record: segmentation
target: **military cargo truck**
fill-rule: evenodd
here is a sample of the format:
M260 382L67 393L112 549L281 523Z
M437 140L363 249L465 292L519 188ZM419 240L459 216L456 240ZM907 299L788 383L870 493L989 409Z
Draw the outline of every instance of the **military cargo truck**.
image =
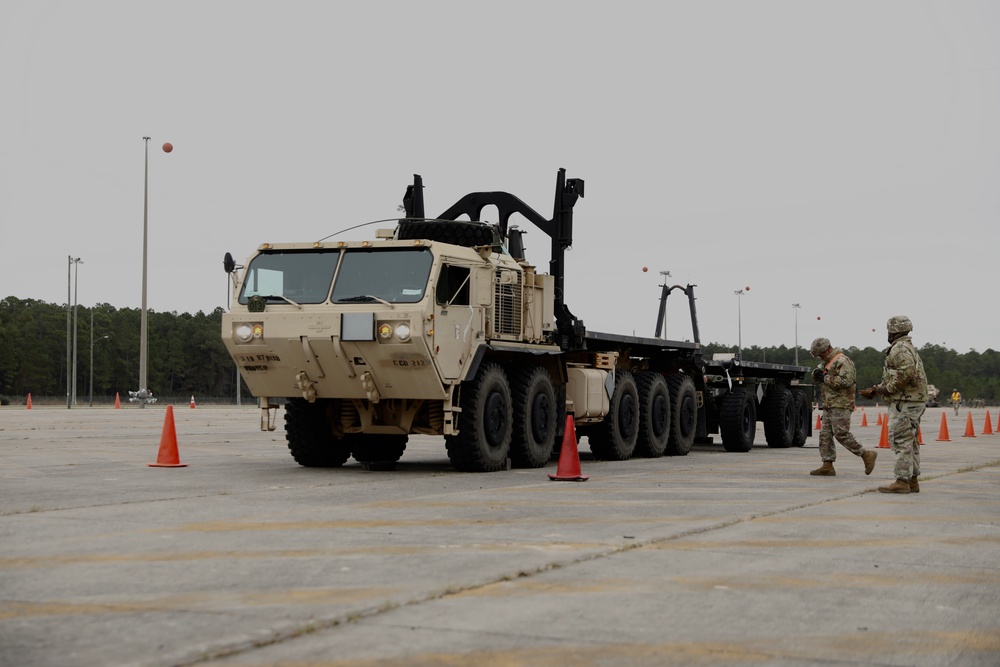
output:
M568 179L558 170L553 215L548 220L518 198L505 192L471 192L435 218L425 217L422 178L416 174L403 199L404 217L367 239L261 244L241 267L228 252L223 263L232 280L233 304L223 317L222 338L261 409L261 429L274 430L278 408L284 406L285 435L292 457L302 466L341 466L351 457L367 466L391 467L403 454L410 434L443 436L449 460L457 470L482 472L545 465L558 450L571 413L577 439L586 436L595 458L610 460L687 454L695 442L710 443L717 432L726 451L750 451L759 421L763 421L766 443L773 447L801 446L812 433L812 386L805 381L809 368L745 361L738 357L703 360L692 285L663 286L656 334L653 338L589 331L565 304L564 252L573 242L573 209L584 193L583 179ZM659 338L668 296L676 289L688 295L694 342ZM525 261L521 229L509 222L515 213L537 227L552 240L547 274ZM499 218L494 224L481 221L482 209L494 206Z
M929 384L927 385L928 395L928 400L926 404L927 407L940 407L939 400L940 391L935 385Z

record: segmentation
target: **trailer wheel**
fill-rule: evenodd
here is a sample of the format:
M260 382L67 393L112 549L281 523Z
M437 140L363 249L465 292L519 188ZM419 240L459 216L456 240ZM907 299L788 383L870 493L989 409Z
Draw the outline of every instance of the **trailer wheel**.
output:
M795 418L795 428L792 442L792 446L799 447L803 446L811 433L812 417L812 407L806 392L800 389L792 389L793 401L793 410Z
M467 247L492 245L494 240L494 232L492 227L486 223L473 221L427 220L400 220L397 227L397 238L401 240L426 239Z
M720 410L720 433L724 449L730 452L747 452L751 450L756 432L756 409L754 397L746 388L739 387L724 395L722 399Z
M635 453L639 456L654 458L661 457L665 453L669 439L670 431L670 397L668 385L662 374L658 372L647 371L635 374L639 400L639 429Z
M394 468L396 463L402 456L407 444L408 436L404 434L399 435L385 434L354 434L348 437L353 458L367 468L385 470Z
M348 438L334 436L332 426L333 402L320 400L311 403L301 398L294 398L286 402L284 418L287 444L293 458L298 464L307 467L338 467L343 465L350 456L350 444Z
M446 446L449 458L456 469L467 472L491 472L503 469L509 456L512 431L511 408L511 394L507 377L497 364L491 363L481 366L474 379L466 382L461 387L460 412L458 421L460 433L446 437Z
M532 367L521 370L514 379L512 389L513 411L513 429L509 454L514 466L527 468L539 468L547 464L554 450L558 421L558 413L554 386L548 371L541 367Z
M776 448L786 448L791 447L795 433L795 424L794 401L791 391L783 387L774 387L766 395L762 404L765 439L769 447Z
M596 459L609 460L627 460L633 456L637 441L639 429L639 405L638 392L635 379L630 371L615 371L615 389L611 398L609 412L601 423L595 426L589 433L590 448Z
M671 375L667 378L670 395L672 421L669 440L666 450L667 455L687 455L693 446L696 434L697 420L697 396L694 382L689 376L679 373Z

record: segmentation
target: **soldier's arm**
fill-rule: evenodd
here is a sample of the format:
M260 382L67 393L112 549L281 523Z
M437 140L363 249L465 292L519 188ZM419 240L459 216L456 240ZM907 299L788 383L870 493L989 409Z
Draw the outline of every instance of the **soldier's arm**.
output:
M885 394L895 394L913 382L916 374L916 365L913 356L901 348L898 352L894 351L887 360L887 378L884 384Z
M856 378L852 368L848 364L837 361L833 364L825 380L825 382L835 389L843 389L855 385Z

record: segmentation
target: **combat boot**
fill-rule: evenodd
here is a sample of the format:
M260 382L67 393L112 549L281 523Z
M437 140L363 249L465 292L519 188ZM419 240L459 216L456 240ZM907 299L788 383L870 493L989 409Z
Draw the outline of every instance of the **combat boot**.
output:
M821 467L810 472L811 475L822 476L835 476L836 474L835 470L831 461L823 461Z
M919 493L920 489L918 481L918 476L914 474L910 479L908 483L909 485L910 493Z
M883 493L908 494L910 493L910 484L908 479L898 479L889 485L878 487L878 490Z
M867 449L862 451L861 458L863 459L866 475L870 475L874 468L877 456L877 452L874 450Z

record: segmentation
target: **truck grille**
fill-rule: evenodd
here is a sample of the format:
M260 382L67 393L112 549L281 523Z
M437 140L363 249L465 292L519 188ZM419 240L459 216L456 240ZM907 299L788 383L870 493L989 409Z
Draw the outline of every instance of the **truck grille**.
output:
M495 280L495 335L521 336L522 299L523 293L520 274L515 274L517 282L513 283L501 284L498 274Z

